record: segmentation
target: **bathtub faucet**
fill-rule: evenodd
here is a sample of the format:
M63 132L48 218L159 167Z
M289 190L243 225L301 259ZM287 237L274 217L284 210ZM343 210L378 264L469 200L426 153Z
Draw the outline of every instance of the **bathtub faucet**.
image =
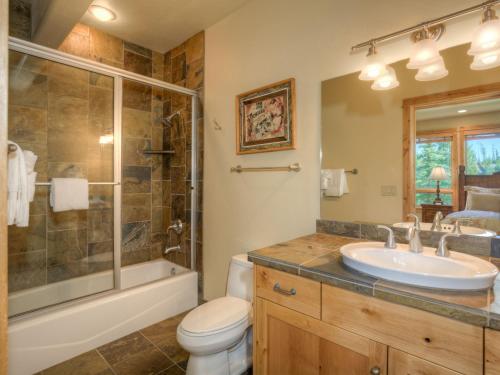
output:
M166 248L164 252L164 255L167 255L174 252L179 252L181 251L181 247L180 245L176 245L176 246Z

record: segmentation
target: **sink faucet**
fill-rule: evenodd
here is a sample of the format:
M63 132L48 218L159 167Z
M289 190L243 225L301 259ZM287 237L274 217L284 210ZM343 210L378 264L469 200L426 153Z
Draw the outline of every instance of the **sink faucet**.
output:
M431 227L431 231L442 231L442 229L441 220L443 219L443 215L441 211L437 211L434 217L434 219Z
M457 219L455 222L452 232L452 233L459 234L459 235L463 234L461 230L461 222L466 221L463 219Z
M423 252L423 248L420 237L420 222L418 216L414 214L409 214L408 217L412 217L416 219L414 225L410 226L407 231L406 238L409 242L409 250L414 253L421 253Z
M377 228L387 230L388 232L388 237L386 242L385 243L385 247L388 248L393 249L397 248L397 244L396 244L393 230L389 227L384 225L377 225Z
M450 237L458 237L461 235L454 233L446 233L440 238L439 242L438 247L435 253L437 256L444 257L449 257L450 253L447 246L447 238Z

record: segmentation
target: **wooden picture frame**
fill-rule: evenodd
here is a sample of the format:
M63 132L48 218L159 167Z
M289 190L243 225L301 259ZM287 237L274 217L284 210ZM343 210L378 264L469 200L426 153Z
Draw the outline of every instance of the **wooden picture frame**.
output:
M418 109L450 104L465 103L488 99L500 98L500 82L496 83L488 84L422 96L403 100L403 219L405 220L409 213L414 213L416 209L415 200L415 150L416 128L416 110ZM454 190L457 191L459 182L458 169L453 177L452 184ZM463 151L459 144L458 159L451 163L456 166L461 164L460 162L463 158ZM459 205L459 197L456 193L453 198L453 207L458 209Z
M296 110L295 87L295 78L290 78L249 91L236 96L236 153L240 155L267 152L290 150L295 149L296 137Z

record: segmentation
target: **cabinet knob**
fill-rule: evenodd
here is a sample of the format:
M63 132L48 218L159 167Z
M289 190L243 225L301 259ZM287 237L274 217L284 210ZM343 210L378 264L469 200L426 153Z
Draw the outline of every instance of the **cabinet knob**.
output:
M370 373L370 375L380 375L381 373L381 371L379 367L375 366L376 367L371 368Z

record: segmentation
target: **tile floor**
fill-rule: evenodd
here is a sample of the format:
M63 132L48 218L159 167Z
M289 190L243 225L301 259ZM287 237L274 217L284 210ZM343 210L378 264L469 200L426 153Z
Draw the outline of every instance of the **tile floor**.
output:
M128 335L91 351L85 353L40 372L36 375L147 375L184 375L187 363L188 353L179 346L176 340L176 330L178 325L187 312L186 313L173 317Z

